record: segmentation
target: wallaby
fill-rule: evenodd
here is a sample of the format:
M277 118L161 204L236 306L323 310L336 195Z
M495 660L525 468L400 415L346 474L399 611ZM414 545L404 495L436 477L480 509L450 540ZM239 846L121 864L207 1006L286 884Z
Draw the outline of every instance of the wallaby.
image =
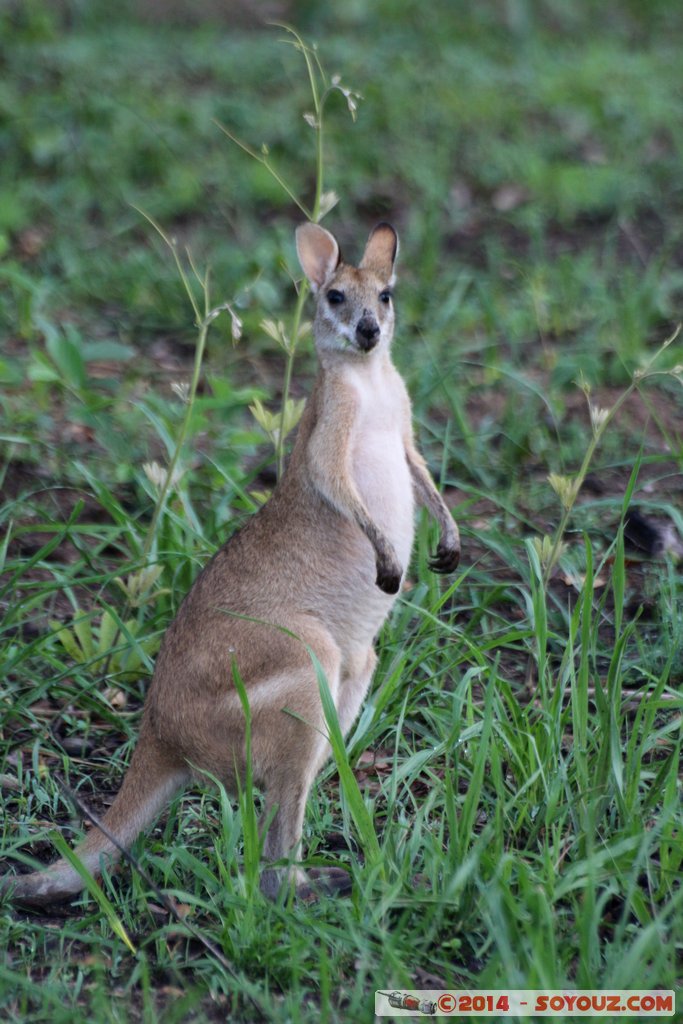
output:
M349 877L338 868L306 874L291 864L298 854L306 800L313 781L330 752L312 649L324 671L344 734L349 731L368 689L376 661L373 642L401 587L413 544L415 499L429 509L440 526L440 540L430 568L442 574L456 569L460 551L458 529L413 442L410 399L389 354L394 326L392 289L398 241L394 228L382 222L372 231L358 268L342 262L336 239L323 227L307 222L296 230L297 255L316 299L314 334L320 370L303 415L287 469L267 503L215 555L193 584L163 640L145 705L139 741L119 792L102 824L126 848L194 774L212 773L234 794L245 771L245 717L232 674L237 667L250 705L253 779L265 794L264 820L268 821L260 882L263 893L275 898L282 884L294 884L301 895L319 888L343 888ZM2 889L24 904L40 905L74 896L83 889L82 877L63 859L40 872L2 878ZM92 874L101 871L101 858L116 860L119 851L96 826L74 851Z

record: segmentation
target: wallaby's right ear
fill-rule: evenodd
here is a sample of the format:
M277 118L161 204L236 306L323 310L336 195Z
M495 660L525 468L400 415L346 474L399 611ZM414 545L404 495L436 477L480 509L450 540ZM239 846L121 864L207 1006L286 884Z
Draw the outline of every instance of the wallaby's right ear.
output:
M336 269L340 261L340 254L339 247L335 239L327 230L316 224L310 223L305 223L296 228L296 246L300 263L314 293L318 290Z

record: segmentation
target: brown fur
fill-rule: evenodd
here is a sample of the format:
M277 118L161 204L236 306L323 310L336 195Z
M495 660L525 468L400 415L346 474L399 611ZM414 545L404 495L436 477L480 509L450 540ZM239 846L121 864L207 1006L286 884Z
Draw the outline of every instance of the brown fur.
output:
M389 356L394 310L387 290L392 285L397 236L389 225L380 225L370 237L359 268L342 264L334 237L316 225L304 225L296 235L301 263L318 297L314 330L321 365L285 475L264 507L221 548L197 578L164 638L146 701L139 741L120 791L102 823L126 847L194 773L210 772L234 793L245 772L245 723L232 672L236 667L246 687L252 717L252 759L254 779L266 796L266 817L274 815L264 843L263 891L273 897L284 880L292 880L303 893L310 884L301 870L271 864L297 855L307 794L329 752L317 679L307 647L313 650L325 672L344 733L351 727L370 682L376 660L372 643L398 592L412 543L413 495L434 514L442 531L433 569L448 572L458 564L458 531L413 443L410 400ZM72 896L83 888L79 875L63 859L41 873L2 879L17 901L38 905ZM95 827L76 851L91 872L98 872L102 855L115 860L118 850ZM342 302L331 303L332 288L344 296Z

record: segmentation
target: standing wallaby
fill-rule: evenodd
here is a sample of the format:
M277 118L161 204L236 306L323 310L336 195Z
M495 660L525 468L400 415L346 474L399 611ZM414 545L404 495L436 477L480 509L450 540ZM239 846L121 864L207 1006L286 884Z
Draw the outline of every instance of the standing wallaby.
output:
M212 773L233 793L245 772L245 717L232 672L237 668L250 702L253 779L265 794L265 820L271 819L265 838L261 889L273 898L283 882L294 882L300 894L316 883L300 869L272 864L298 855L307 794L330 751L311 649L324 670L344 734L350 729L369 686L376 660L372 644L400 589L413 544L415 499L428 507L440 526L440 540L430 568L441 573L452 571L460 559L458 530L414 445L409 397L389 354L394 325L392 290L398 241L393 227L380 223L371 234L358 268L342 263L336 239L322 227L307 222L296 230L296 243L301 266L317 298L314 333L320 366L317 379L304 413L287 470L267 503L219 550L194 583L163 641L146 701L140 737L122 786L102 824L126 848L195 773ZM3 878L1 887L22 903L40 905L72 896L83 889L82 877L63 859L41 872ZM75 851L90 872L98 873L101 858L115 859L119 851L95 826ZM317 884L341 887L339 868L317 872Z

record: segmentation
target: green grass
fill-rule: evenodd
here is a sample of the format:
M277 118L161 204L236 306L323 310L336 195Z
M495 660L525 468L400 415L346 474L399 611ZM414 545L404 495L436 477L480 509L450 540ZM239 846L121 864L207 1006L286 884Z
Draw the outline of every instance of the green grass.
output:
M625 545L622 526L627 503L683 532L680 338L667 347L595 438L582 381L593 407L611 409L673 331L682 309L680 15L669 3L439 5L429 16L412 0L371 5L290 3L286 16L318 49L325 69L364 96L354 124L340 95L325 110L324 184L342 199L325 220L353 259L376 220L391 218L401 234L396 355L413 397L418 438L462 528L463 560L457 577L444 583L426 571L434 528L421 519L408 589L382 632L373 689L350 736L316 783L306 816L306 863L346 863L355 883L350 899L271 905L254 889L253 807L247 791L235 805L218 788L184 795L134 851L145 871L182 909L176 921L143 876L126 867L70 912L29 916L4 905L0 911L0 1015L10 1021L370 1021L377 988L680 988L683 837L680 792L683 585L676 554L644 559ZM260 322L295 319L293 228L301 215L272 177L219 132L217 119L259 153L262 142L296 194L312 205L316 170L315 134L301 116L313 109L301 55L274 29L222 19L159 20L101 4L32 2L0 13L0 768L2 869L51 858L56 825L70 841L81 826L57 784L58 775L98 812L117 788L134 743L142 701L162 633L202 564L273 486L273 447L248 410L257 398L278 414L287 359ZM136 208L155 218L183 261L189 245L201 282L188 270L192 296L202 303L210 264L208 309L228 301L244 323L236 344L226 313L211 323L196 393L187 405L171 384L190 386L195 362L196 320L169 248ZM291 396L306 395L314 366L308 338L301 339L294 362ZM146 464L175 460L178 479L164 496ZM562 506L562 492L578 476L584 486Z

